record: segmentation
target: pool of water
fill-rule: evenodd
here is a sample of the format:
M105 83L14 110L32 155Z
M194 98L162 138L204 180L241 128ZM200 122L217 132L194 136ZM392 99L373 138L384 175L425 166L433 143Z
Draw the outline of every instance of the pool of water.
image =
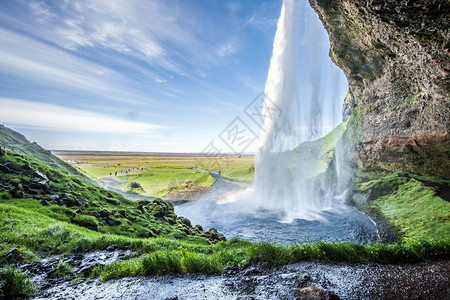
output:
M223 196L243 188L230 181L225 179L216 173L211 173L217 179L211 191L198 200L194 201L175 203L175 213L179 216L183 216L191 220L192 224L200 224L204 229L215 228L229 239L235 237L255 241L268 241L286 244L298 242L319 240L328 241L352 241L362 243L376 242L379 238L375 224L369 217L355 209L343 203L342 200L336 199L330 207L316 214L315 219L297 219L290 223L283 223L283 212L264 209L250 209L243 200L235 202L223 203Z

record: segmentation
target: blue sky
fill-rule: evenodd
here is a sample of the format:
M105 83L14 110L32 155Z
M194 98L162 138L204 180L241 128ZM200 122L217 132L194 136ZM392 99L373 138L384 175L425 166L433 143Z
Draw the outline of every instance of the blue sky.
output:
M271 56L277 20L281 10L282 1L154 0L63 0L52 1L34 0L0 1L0 123L22 132L30 139L49 149L188 152L200 152L213 141L225 152L230 152L217 136L237 117L257 133L258 129L244 112L245 107L263 91ZM324 66L320 69L328 75L324 89L333 89L333 96L341 104L347 88L345 77L332 63L328 57L328 37L322 27L316 40L319 45L317 55L323 56ZM340 106L328 116L328 128L339 122ZM317 17L309 10L305 25L321 27ZM245 151L255 151L257 143L253 143ZM311 10L305 2L304 9Z

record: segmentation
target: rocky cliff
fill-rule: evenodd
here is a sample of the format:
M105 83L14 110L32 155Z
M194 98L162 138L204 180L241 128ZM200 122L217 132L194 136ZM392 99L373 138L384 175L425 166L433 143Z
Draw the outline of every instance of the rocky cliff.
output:
M330 57L344 72L348 78L349 92L345 100L343 113L344 119L349 119L347 147L351 150L349 160L361 171L404 171L450 178L450 141L449 137L450 103L450 84L448 75L450 67L449 44L450 0L419 0L415 1L377 0L310 0L310 4L319 16L330 37Z

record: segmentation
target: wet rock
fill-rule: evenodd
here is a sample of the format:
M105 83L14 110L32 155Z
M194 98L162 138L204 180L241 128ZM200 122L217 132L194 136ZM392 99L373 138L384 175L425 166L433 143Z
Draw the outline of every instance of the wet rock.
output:
M107 210L103 209L98 212L98 216L104 218L108 218L111 214L111 212Z
M11 171L7 166L3 165L0 164L0 172L2 172L6 174L10 174L11 172Z
M226 275L234 275L238 274L238 273L240 270L241 269L237 266L233 266L226 268L224 271Z
M18 168L22 171L33 171L31 167L27 164L25 164L21 166Z
M113 244L109 246L104 250L108 251L112 251L117 250L119 246L117 245L119 244Z
M31 188L40 189L46 189L46 187L47 181L45 180L34 180L29 183L30 188L33 189Z
M46 277L51 275L55 270L54 264L56 264L56 262L49 261L47 262L36 262L20 266L23 271L27 271L28 273L42 275L46 276Z
M338 296L333 293L332 292L323 290L314 286L298 289L295 289L293 292L296 300L336 300L340 299Z
M1 265L4 263L8 264L9 263L14 263L19 262L23 260L23 258L20 252L17 248L13 248L7 252L4 256L3 258L3 262L1 263L0 264Z
M61 198L57 199L57 204L61 206L71 207L76 206L84 206L88 203L87 202L84 198L75 198L73 195L69 194L64 194Z
M441 37L448 36L449 10L450 6L448 1L415 1L411 2L393 1L352 1L346 0L326 1L310 0L311 7L316 11L329 35L331 44L330 57L346 74L349 85L349 94L344 103L344 119L351 118L349 133L348 159L363 172L368 171L402 171L449 178L448 165L448 150L450 146L449 126L450 112L448 104L450 87L448 83L449 58L447 40Z
M258 267L254 266L252 267L251 267L245 270L243 274L245 276L253 275L257 274L261 274L262 272L262 270Z
M106 201L107 202L114 205L120 205L121 203L120 201L113 198L107 198L105 199Z
M76 205L81 206L86 206L87 204L87 200L83 198L75 198Z
M205 234L210 240L215 241L226 241L226 240L225 236L218 232L217 229L213 228L210 228Z
M40 181L48 181L48 180L47 176L46 176L40 172L39 171L35 171L31 173L30 176L31 177L35 179L38 179Z
M187 226L190 227L192 226L190 220L184 217L178 217L177 220L178 222Z

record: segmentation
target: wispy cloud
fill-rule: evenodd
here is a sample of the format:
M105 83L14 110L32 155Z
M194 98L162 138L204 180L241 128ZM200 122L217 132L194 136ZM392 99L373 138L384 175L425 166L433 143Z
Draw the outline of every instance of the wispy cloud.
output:
M7 124L22 126L39 129L58 131L72 131L90 133L104 133L119 134L142 135L148 135L155 134L156 131L167 127L141 122L125 120L114 116L76 109L68 108L52 104L46 104L20 99L0 98L0 105L2 108L0 111L0 120Z
M98 75L107 76L120 76L111 70L75 57L46 44L10 31L0 29L0 65L4 72L12 74L45 80L60 84L73 86L78 88L92 90L96 87L102 90L106 90L111 87L104 81L98 80Z
M217 55L220 57L223 57L227 55L235 53L236 51L235 47L230 43L225 43L227 44L220 45L217 51Z
M66 1L62 7L54 6L48 7L42 2L32 1L29 6L38 23L48 22L47 26L27 27L26 29L32 34L66 49L78 52L83 55L92 49L106 49L131 58L138 59L152 67L183 75L191 68L199 67L205 61L214 62L214 49L217 45L213 38L215 33L210 28L204 29L203 22L207 15L197 16L202 13L194 10L195 5L189 5L181 1L176 4L165 1L148 1L142 0L112 1L106 0L82 1Z
M39 2L33 0L29 2L29 6L32 12L36 17L37 15L37 20L40 22L44 22L54 17L55 15L49 11L51 10L46 6L44 2Z
M278 19L278 14L272 14L271 11L276 11L275 6L278 10L279 3L275 1L269 1L271 2L266 2L261 5L250 17L249 16L244 24L244 26L250 25L264 31L272 30L276 26Z

